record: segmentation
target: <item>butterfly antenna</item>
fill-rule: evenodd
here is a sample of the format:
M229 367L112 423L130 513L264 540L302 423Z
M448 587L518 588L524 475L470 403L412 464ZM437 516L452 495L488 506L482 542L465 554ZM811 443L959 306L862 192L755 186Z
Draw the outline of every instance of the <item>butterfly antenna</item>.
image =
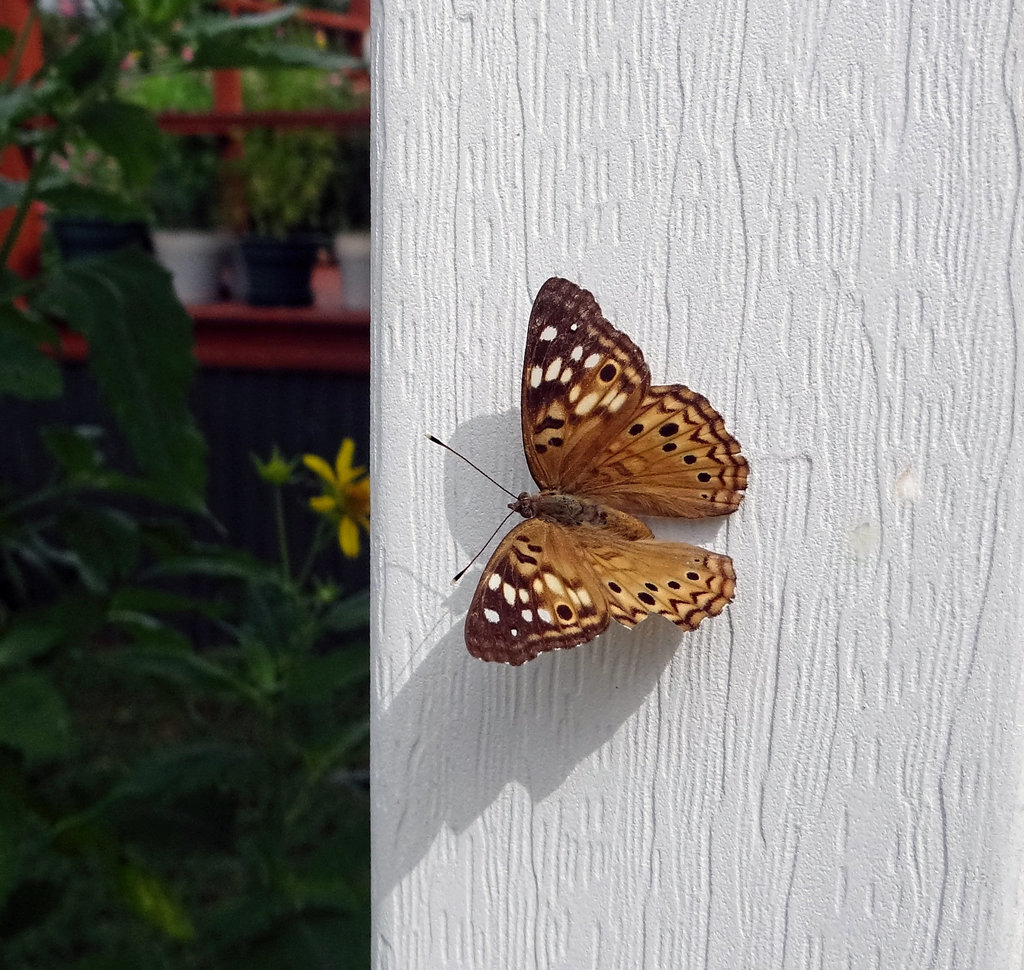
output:
M432 435L427 435L428 439L432 442L448 450L471 466L486 478L515 500L519 497L508 490L466 457L448 445Z
M453 585L457 583L477 560L493 539L498 533L507 521L514 513L514 511L508 513L480 550L464 568L453 577L451 581Z

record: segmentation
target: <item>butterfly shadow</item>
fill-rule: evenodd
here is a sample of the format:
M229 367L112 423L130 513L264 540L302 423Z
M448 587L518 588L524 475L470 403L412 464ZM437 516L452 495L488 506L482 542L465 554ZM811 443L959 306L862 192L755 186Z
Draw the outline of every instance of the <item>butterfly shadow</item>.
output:
M563 784L575 767L604 745L644 703L684 641L677 628L655 616L631 631L614 623L597 640L574 649L551 652L517 668L472 659L464 644L463 619L480 573L475 567L458 586L443 592L437 615L451 617L451 626L425 654L418 654L402 687L379 703L374 723L380 737L407 737L413 724L425 726L405 761L382 757L377 760L378 792L403 793L395 802L376 801L375 844L388 847L377 855L375 894L381 900L414 868L445 828L454 833L464 832L511 783L526 789L534 803L540 803ZM519 411L510 412L472 420L461 427L449 443L483 466L500 481L514 481L511 491L533 486L521 455L510 455L507 443L519 438ZM469 477L477 474L450 454L445 459L445 499L449 525L461 549L475 550L495 525L504 502L485 502L492 486L477 487ZM714 535L691 531L684 537L696 543ZM498 468L487 467L486 455L498 456ZM486 448L486 442L504 442L504 451ZM485 500L466 501L471 490Z

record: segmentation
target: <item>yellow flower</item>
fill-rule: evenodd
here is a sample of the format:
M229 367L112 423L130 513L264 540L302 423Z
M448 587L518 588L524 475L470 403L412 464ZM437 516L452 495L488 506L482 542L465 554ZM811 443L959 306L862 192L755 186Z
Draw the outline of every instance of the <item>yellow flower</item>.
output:
M324 493L309 500L310 508L337 524L339 545L345 557L354 558L359 555L360 543L360 527L368 532L369 528L370 496L370 483L364 468L352 466L356 443L347 437L342 443L333 468L321 458L315 455L303 455L303 463L321 479Z

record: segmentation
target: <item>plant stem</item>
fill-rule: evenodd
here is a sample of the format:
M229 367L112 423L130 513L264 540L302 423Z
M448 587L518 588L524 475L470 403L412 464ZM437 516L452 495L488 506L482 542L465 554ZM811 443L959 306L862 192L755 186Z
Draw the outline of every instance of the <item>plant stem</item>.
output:
M39 153L35 158L24 185L22 196L0 248L0 266L6 266L9 258L29 210L33 202L36 188L57 146L65 139L65 123L58 122L42 143Z
M281 563L282 576L286 581L290 581L291 575L290 560L283 507L282 490L280 486L275 485L273 491L274 500L273 502L275 519Z

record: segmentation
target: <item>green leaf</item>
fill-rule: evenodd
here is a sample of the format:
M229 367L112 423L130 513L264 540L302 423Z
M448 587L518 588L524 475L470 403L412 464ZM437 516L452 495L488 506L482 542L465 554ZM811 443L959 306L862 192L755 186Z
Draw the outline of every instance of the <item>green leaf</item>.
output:
M91 186L79 184L57 176L41 181L37 194L39 199L58 214L101 217L117 221L123 221L143 218L146 214L140 203L111 192Z
M5 745L21 752L32 760L45 760L66 754L69 748L70 732L68 713L62 698L49 681L36 673L24 672L0 681L0 694L4 698L0 708L0 745Z
M2 26L0 29L0 55L5 55L10 51L14 44L16 37L14 32L9 26Z
M201 509L205 477L205 445L188 410L187 396L194 373L191 321L171 290L169 274L145 254L130 248L56 267L39 297L39 306L57 316L86 337L89 347L89 364L106 401L130 443L137 462L164 498L192 509Z
M117 786L111 795L111 802L140 799L153 804L165 803L195 792L213 788L225 789L235 787L252 793L255 778L270 774L262 752L220 741L205 741L190 743L181 742L165 750L158 749L147 754Z
M187 26L197 39L224 36L240 35L256 33L261 34L265 33L265 28L276 26L294 17L299 8L295 6L282 6L262 13L233 16L218 14L210 14L194 18Z
M370 666L368 648L361 645L348 648L333 650L327 653L307 657L291 674L288 682L289 694L293 703L304 699L308 701L325 697L351 684L365 682L368 678Z
M116 159L129 185L144 186L152 176L164 153L165 139L151 113L141 106L117 100L108 100L91 104L74 119L80 124L86 135L106 153Z
M37 341L31 334L36 330L33 322L21 311L13 306L0 306L0 395L7 394L26 400L40 400L58 398L63 388L62 376L58 364L41 350Z
M364 62L355 57L298 45L253 38L240 38L230 35L221 35L199 39L191 66L195 68L236 68L251 67L264 69L275 68L310 67L328 71L338 71L361 66Z
M258 695L245 683L220 666L189 651L159 647L139 646L106 655L102 659L105 666L115 669L142 674L183 687L206 690L238 696L250 702L259 701Z
M88 588L103 592L125 580L135 571L138 561L140 544L138 526L134 519L114 509L77 506L65 509L59 517L58 526L65 542L81 563L82 575Z
M173 939L188 940L194 938L195 930L186 910L173 896L169 887L153 872L134 862L123 862L118 867L117 884L124 899L145 920Z
M107 74L116 70L121 59L118 47L118 36L112 31L97 31L79 33L76 41L59 55L49 59L48 67L64 84L72 96L81 97L82 92L99 84Z
M69 427L61 425L54 425L43 428L40 434L45 447L67 475L72 478L89 475L100 470L103 466L103 455L98 445L104 434L101 428L94 426Z
M369 624L369 589L352 595L332 605L325 614L323 620L324 628L336 633L345 633L366 628Z
M112 609L148 613L162 613L218 616L222 611L220 604L162 590L139 587L125 587L116 591L112 600Z
M77 643L91 635L103 622L105 608L99 600L81 593L75 593L59 599L47 606L38 609L20 611L0 636L0 669L20 666L64 643Z

